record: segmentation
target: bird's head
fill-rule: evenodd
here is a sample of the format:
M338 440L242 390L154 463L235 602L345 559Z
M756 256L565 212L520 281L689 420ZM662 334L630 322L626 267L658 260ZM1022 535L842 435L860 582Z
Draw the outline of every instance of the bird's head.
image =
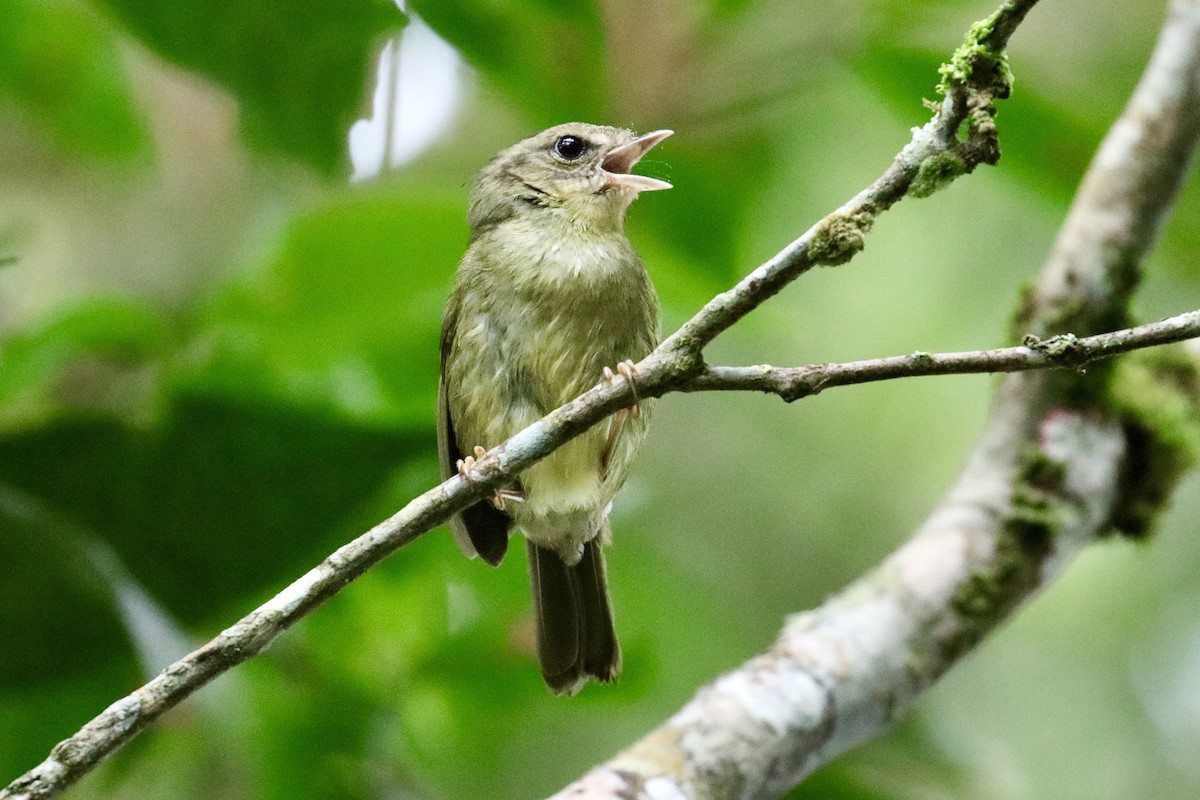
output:
M564 123L521 141L500 153L479 174L473 187L469 219L475 233L514 217L551 211L572 224L588 227L621 229L627 208L640 192L672 188L670 183L654 178L632 174L630 170L654 146L672 134L670 130L661 130L639 136L628 130L582 123Z

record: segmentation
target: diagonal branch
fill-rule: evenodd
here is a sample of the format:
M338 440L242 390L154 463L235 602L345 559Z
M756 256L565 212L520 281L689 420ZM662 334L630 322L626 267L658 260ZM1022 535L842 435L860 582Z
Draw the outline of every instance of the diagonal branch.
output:
M914 131L912 138L878 179L740 281L735 287L715 297L665 341L656 353L697 354L713 339L813 266L842 264L860 251L876 217L909 194L925 197L981 164L995 164L1000 155L993 103L1010 95L1011 79L1004 52L1010 36L1038 0L1009 0L988 18L973 26L964 43L941 70L943 79L938 90L944 95L928 124ZM965 139L958 138L965 127Z
M1054 368L1079 369L1096 361L1135 350L1200 337L1200 309L1132 328L1081 338L1069 333L1042 340L1030 334L1023 345L988 350L929 354L921 351L907 355L840 363L787 367L764 365L744 367L708 366L679 391L757 391L776 394L788 402L816 394L828 388L907 377L981 373L1002 373Z

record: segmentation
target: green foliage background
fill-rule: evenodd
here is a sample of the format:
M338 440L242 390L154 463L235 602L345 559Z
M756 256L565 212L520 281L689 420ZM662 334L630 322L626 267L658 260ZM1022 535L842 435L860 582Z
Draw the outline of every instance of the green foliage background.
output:
M974 0L785 0L413 1L412 7L469 61L468 98L453 127L413 164L371 183L348 184L347 126L365 112L378 48L407 18L384 0L250 0L237 4L127 0L0 0L0 320L0 783L35 765L54 743L188 648L203 641L436 480L433 416L440 303L465 242L466 182L491 154L533 130L571 118L678 131L644 166L678 188L638 201L629 228L661 291L668 328L874 178L923 119L939 63L991 5ZM902 542L952 478L982 421L994 379L958 376L839 390L790 406L759 396L672 396L661 403L652 437L615 513L611 574L627 667L620 683L562 701L544 692L530 652L528 589L519 551L498 571L460 558L444 530L427 535L357 582L257 659L205 689L72 790L76 798L535 798L547 794L666 717L699 685L767 645L786 614L818 603ZM1198 481L1190 480L1150 545L1111 542L1084 553L1066 576L948 678L899 729L806 781L790 798L1194 798L1200 789L1200 555L1195 545ZM881 220L861 259L807 276L712 347L712 362L790 364L1001 344L1019 288L1037 269L1091 153L1137 79L1158 27L1162 2L1044 0L1012 42L1017 94L1001 109L1003 160L926 201L903 203ZM1200 306L1200 190L1190 186L1150 265L1138 312L1148 319Z

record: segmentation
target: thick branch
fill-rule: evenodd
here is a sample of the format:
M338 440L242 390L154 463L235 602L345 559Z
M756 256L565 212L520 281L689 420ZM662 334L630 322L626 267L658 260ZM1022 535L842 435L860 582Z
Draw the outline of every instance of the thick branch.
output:
M1054 578L1078 548L1104 534L1125 512L1133 454L1142 446L1107 404L1104 377L1063 371L1018 373L1003 380L983 436L959 480L914 537L877 569L815 610L791 619L773 648L707 686L659 729L553 797L622 800L653 797L755 800L776 797L824 763L888 728L922 693L1031 594ZM1145 254L1195 151L1200 118L1200 0L1175 0L1145 75L1093 161L1027 307L1024 323L1041 333L1060 331L1067 321L1086 334L1103 321L1123 316Z
M1020 514L1031 515L1032 506L1016 507L1012 501L1014 477L1009 463L976 457L947 499L911 539L877 568L814 610L791 618L772 648L708 685L660 728L550 799L627 800L646 798L707 798L711 800L763 800L780 796L815 769L891 726L945 670L976 644L1017 602L1049 578L1050 556L1079 546L1101 531L1116 495L1125 438L1118 425L1062 414L1047 421L1043 454L1062 470L1056 486L1039 499L1047 519L1059 518L1053 529L1026 524Z
M1144 325L1079 339L1072 334L1063 334L1044 340L1029 336L1025 345L987 350L933 354L921 352L905 355L841 363L786 367L763 365L744 367L708 366L679 391L758 391L776 394L788 402L819 393L827 388L907 377L960 374L1018 372L1056 367L1079 369L1093 362L1137 349L1200 337L1200 309Z

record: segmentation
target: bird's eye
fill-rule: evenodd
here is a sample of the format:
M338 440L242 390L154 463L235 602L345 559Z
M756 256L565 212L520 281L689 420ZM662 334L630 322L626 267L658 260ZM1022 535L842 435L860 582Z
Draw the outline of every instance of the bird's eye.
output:
M569 160L575 160L579 158L586 152L588 145L586 141L580 137L569 135L565 135L558 138L555 142L554 149L557 154L564 159Z

